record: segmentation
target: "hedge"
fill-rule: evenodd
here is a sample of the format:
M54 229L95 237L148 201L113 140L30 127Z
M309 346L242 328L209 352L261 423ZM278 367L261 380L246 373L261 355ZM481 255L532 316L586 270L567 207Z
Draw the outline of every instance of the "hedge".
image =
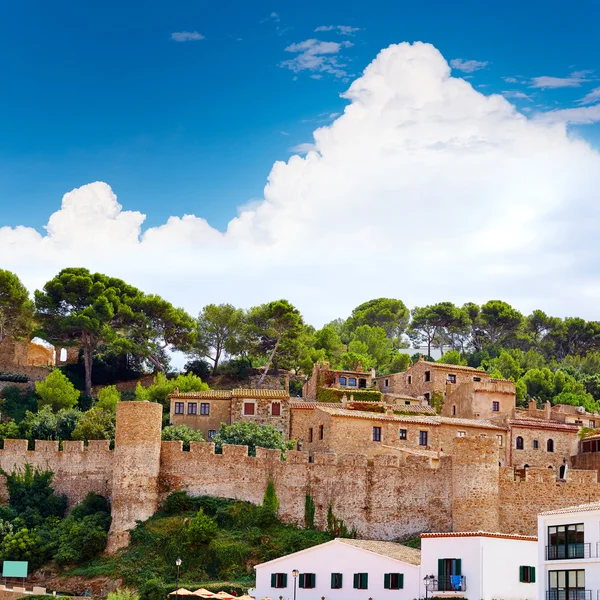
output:
M379 390L367 389L360 389L352 390L348 389L326 388L319 388L317 394L317 399L319 402L332 403L340 403L343 395L345 394L349 402L351 394L355 402L381 402L383 397L381 392Z
M25 383L30 381L30 378L26 375L18 373L0 372L0 381L4 381L20 383Z

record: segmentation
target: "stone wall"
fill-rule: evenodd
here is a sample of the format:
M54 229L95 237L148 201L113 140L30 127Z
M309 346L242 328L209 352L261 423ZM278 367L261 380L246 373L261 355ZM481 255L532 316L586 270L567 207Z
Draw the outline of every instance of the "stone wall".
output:
M564 457L569 461L572 455L577 453L579 444L578 427L565 424L554 424L546 422L534 422L530 423L511 421L511 455L506 463L522 469L526 464L530 467L540 467L557 469L563 462ZM517 437L523 438L523 449L517 449ZM552 440L553 451L548 451L548 440Z
M492 379L475 382L471 380L456 384L446 384L446 397L443 404L442 415L450 417L455 416L460 418L479 419L490 419L505 415L513 416L516 404L516 389L513 381Z

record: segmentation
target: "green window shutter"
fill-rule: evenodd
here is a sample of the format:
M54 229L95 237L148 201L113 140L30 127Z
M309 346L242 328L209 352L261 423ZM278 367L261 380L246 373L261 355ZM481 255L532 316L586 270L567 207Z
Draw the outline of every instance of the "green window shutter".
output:
M359 587L359 574L354 574L354 583L353 587L356 589L360 588Z
M271 574L271 587L274 588L276 587L277 579L277 575L278 574L275 573Z
M338 584L340 589L342 588L343 584L343 575L344 574L340 573L338 575Z
M299 588L305 588L305 573L304 575L303 573L299 575Z
M445 559L438 559L438 581L442 581L444 577L444 567Z
M314 574L311 574L311 587L314 588L316 587L316 574L312 573Z
M536 581L536 568L534 567L530 567L530 583L535 583Z
M455 559L455 571L454 575L461 576L462 574L462 570L461 568L462 564L462 560L459 558L457 559Z
M368 573L362 573L361 576L362 582L361 580L362 585L362 589L368 589Z
M399 589L403 589L404 587L404 574L399 574Z
M391 575L390 573L386 573L384 576L384 588L386 589L390 589L390 585Z
M287 587L287 573L283 574L282 575L282 587L285 588Z
M520 582L524 582L525 577L524 576L525 567L524 566L520 566L519 569L519 580Z
M337 589L337 580L336 573L332 573L331 576L331 589Z

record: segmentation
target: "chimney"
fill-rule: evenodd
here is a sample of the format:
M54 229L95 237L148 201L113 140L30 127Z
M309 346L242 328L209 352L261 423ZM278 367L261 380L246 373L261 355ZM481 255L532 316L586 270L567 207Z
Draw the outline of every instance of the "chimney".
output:
M535 414L536 409L537 411L536 403L534 400L530 400L528 404L528 411L529 415L531 415Z
M424 356L423 354L419 354L419 362L423 362L424 360Z
M341 398L341 402L342 408L346 409L347 407L347 402L348 400L346 394L344 393Z
M357 372L363 372L363 367L362 362L359 361L357 364L356 369Z
M551 404L548 400L545 404L545 419L547 420L551 420Z
M178 387L175 387L173 391L174 394L179 394L179 390Z
M285 390L289 397L290 385L290 379L289 372L287 372L285 376Z
M393 408L391 406L387 406L386 413L387 416L393 416L394 414Z

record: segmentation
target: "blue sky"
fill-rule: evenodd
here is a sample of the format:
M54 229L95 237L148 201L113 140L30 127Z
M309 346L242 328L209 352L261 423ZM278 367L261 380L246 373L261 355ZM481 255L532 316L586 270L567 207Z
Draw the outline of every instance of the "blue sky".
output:
M532 97L512 100L518 107L538 111L579 106L576 102L600 84L600 47L596 41L600 7L597 2L455 2L352 1L318 2L203 2L199 0L74 2L22 0L2 3L0 15L0 225L27 225L41 230L67 190L98 180L109 182L125 208L147 213L144 228L164 223L170 215L197 214L221 230L237 212L237 207L261 196L270 170L275 160L287 160L294 146L312 141L312 131L348 104L339 96L382 48L396 42L421 40L433 43L446 58L488 63L472 73L457 70L481 92L520 92ZM282 64L300 55L285 49L311 39L341 44L333 70L347 73L310 70L294 71ZM564 78L577 73L570 87L544 89L531 87L533 78L544 76ZM596 124L572 130L600 148L600 137ZM345 36L339 29L315 32L317 27L340 25L358 29ZM504 81L505 77L519 78L517 84Z

